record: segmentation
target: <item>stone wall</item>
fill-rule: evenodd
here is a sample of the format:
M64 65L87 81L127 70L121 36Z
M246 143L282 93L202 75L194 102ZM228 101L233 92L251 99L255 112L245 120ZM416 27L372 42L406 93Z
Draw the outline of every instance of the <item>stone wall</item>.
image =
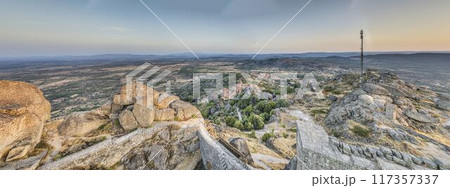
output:
M296 169L303 170L343 170L372 169L373 165L371 161L362 158L343 155L330 145L328 141L329 139L327 134L323 128L314 124L313 122L307 120L305 121L300 121L300 119L297 123L297 162Z
M297 156L292 160L288 167L289 169L308 170L347 170L370 169L375 170L379 169L390 170L417 169L439 169L439 165L429 159L419 157L395 150L387 148L378 148L369 146L355 145L348 144L334 137L330 137L321 126L315 124L311 117L305 115L305 118L297 121Z
M204 126L201 126L197 133L199 138L200 144L200 150L203 162L206 169L211 170L249 170L249 168L223 146L218 142L210 136L208 132Z
M346 143L334 137L330 137L330 142L332 146L338 150L341 154L361 157L370 160L374 160L382 164L377 164L383 169L389 169L395 167L397 167L393 169L406 169L404 168L413 169L444 169L445 167L431 159L417 156L403 152L394 149L383 147L378 147L359 145L355 145ZM389 166L385 165L392 164ZM397 166L392 166L395 164Z

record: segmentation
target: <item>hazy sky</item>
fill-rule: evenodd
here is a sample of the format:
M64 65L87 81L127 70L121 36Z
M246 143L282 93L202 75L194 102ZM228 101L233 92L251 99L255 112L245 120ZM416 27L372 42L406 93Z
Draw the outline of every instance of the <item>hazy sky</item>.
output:
M0 56L69 55L113 53L134 53L139 54L187 52L186 48L137 0L0 0ZM367 32L366 49L372 51L450 51L450 0L313 0L310 4L273 40L262 53L336 51L357 51L359 47L359 30L363 28ZM149 7L196 52L247 53L256 53L308 0L145 0Z

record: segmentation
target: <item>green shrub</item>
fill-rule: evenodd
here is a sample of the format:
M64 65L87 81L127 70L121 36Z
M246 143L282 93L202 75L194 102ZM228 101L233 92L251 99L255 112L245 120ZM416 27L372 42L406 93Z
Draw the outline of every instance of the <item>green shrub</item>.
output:
M265 142L270 138L274 137L276 136L272 133L265 133L262 137L262 141Z
M115 127L120 126L121 126L120 123L121 122L117 119L116 119L112 122L113 126L117 126Z
M288 88L287 86L287 94L290 94L295 93L295 88L289 86Z
M271 115L267 113L263 113L259 115L264 119L264 122L268 122L269 121L271 116L269 116Z
M280 99L276 101L276 107L279 108L288 107L289 105L288 101L284 99Z
M235 122L238 120L234 117L232 116L228 116L225 118L225 122L227 126L233 127L235 124Z
M269 113L274 109L276 108L276 103L272 101L268 102L266 106L264 108L264 112Z
M110 131L113 127L113 123L106 123L108 124L104 124L99 127L98 130L102 131L102 130L106 131Z
M326 109L313 109L315 110L311 110L311 113L314 115L323 114L327 114L328 112L328 110Z
M262 100L260 101L255 105L255 109L261 112L264 112L265 107L266 107L268 102L266 100Z
M238 120L236 121L235 122L233 126L234 127L240 130L243 130L244 128L244 126L242 122Z
M253 130L252 129L251 133L250 133L246 135L250 138L252 138L256 139L257 138L256 135L255 131Z
M332 129L331 133L334 137L339 138L343 136L343 133L341 131L333 130Z
M253 124L251 122L247 121L245 124L245 129L248 130L253 130L254 128Z
M336 87L333 85L327 85L329 86L325 86L323 89L323 91L330 92L334 90L335 90Z
M254 105L260 101L258 97L252 94L252 96L250 98L250 104L253 105Z
M46 143L46 142L42 140L34 147L37 148L47 148L52 147Z
M242 115L241 119L242 117L242 121L245 125L245 121L246 123L248 120L248 116L244 115Z
M270 114L271 116L275 114L275 109L274 109L270 111Z
M340 90L338 89L335 90L333 90L332 93L336 95L340 95L344 93Z
M243 111L244 114L248 116L249 115L253 112L253 107L250 105L246 107Z
M253 124L253 128L258 130L259 129L263 129L264 127L264 119L260 116L252 113L247 120Z
M222 124L222 120L220 119L215 119L212 121L216 124Z
M250 105L250 99L241 99L237 104L238 107L242 109L243 109Z
M357 125L355 126L350 130L353 132L353 133L361 137L368 137L370 133L370 130L367 129L361 126Z

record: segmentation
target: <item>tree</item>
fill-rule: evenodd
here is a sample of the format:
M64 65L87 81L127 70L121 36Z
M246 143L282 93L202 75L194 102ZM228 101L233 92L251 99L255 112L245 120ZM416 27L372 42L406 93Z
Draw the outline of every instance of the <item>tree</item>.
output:
M235 124L235 122L238 120L234 117L232 116L228 116L225 118L225 122L227 126L233 127Z
M237 104L239 108L243 109L247 107L250 103L250 99L241 99Z
M266 106L267 106L267 102L266 100L262 100L260 101L255 105L255 109L261 112L263 112Z
M272 115L274 115L276 111L275 110L274 108L273 110L271 110L269 114Z
M240 130L243 130L244 128L244 126L242 122L238 120L236 122L235 120L234 127Z
M276 136L272 133L265 133L262 137L262 141L265 142L267 142L269 138L275 137Z
M248 130L253 130L254 128L253 124L249 121L248 120L245 124L245 129Z
M209 108L208 108L201 110L202 117L203 116L206 120L209 116Z
M264 127L264 122L263 118L258 115L252 113L248 119L248 121L252 123L253 124L253 128L258 130L259 129L263 129Z
M270 120L270 116L271 117L269 113L263 113L258 116L261 116L264 120L264 122L268 122Z
M252 105L255 105L259 100L260 99L256 96L252 94L250 98L250 101Z
M276 106L277 108L288 107L289 105L289 103L284 99L280 99L276 101Z
M253 107L250 105L246 107L243 111L244 114L248 116L249 115L253 112Z
M276 108L276 103L272 101L271 102L270 100L264 108L264 112L269 113L270 113L270 111Z

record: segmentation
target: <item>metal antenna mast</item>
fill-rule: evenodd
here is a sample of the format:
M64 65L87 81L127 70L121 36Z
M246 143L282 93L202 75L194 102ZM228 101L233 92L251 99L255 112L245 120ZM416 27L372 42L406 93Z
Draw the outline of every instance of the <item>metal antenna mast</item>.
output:
M364 52L364 34L363 30L360 31L361 47L361 52L360 56L361 62L360 66L361 70L360 77L360 83L362 84L364 69L363 65L364 57L363 50Z

